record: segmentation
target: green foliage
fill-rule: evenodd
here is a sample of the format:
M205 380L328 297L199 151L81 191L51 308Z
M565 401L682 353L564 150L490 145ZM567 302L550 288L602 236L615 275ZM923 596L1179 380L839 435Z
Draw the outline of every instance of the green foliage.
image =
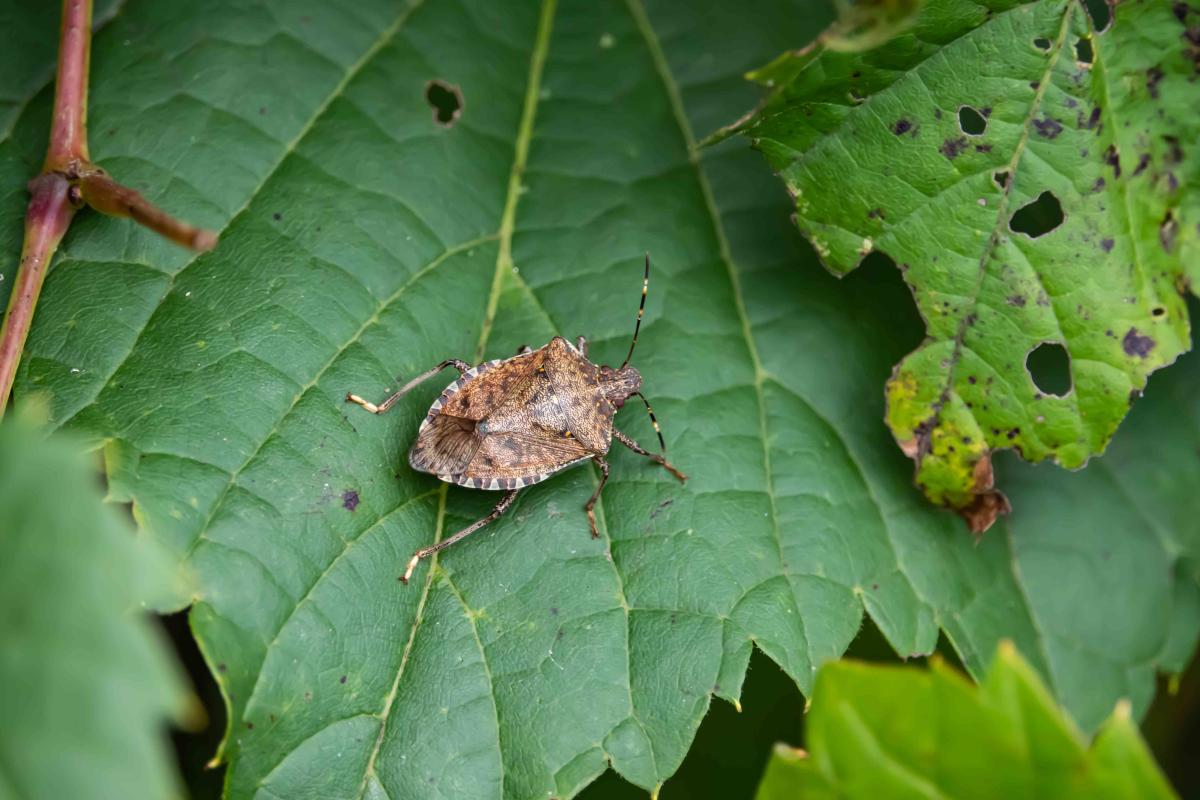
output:
M0 703L4 718L0 730L0 796L28 798L167 798L180 794L163 733L168 719L182 720L191 700L161 636L140 609L149 599L162 597L177 570L150 541L133 536L115 508L103 505L94 476L73 446L44 434L19 418L0 425L0 507L5 511L0 540L4 554L0 562Z
M1172 362L1190 346L1187 313L1180 291L1197 277L1200 159L1197 153L1197 36L1200 8L1196 3L1127 3L1114 8L1111 27L1097 30L1082 0L930 0L909 30L878 49L851 55L818 46L786 54L752 76L774 91L760 109L737 126L765 155L795 197L798 225L833 272L844 275L872 251L884 251L900 265L926 324L927 340L900 363L888 384L888 422L901 448L917 462L917 483L930 498L990 522L991 452L1010 447L1032 462L1049 458L1074 469L1102 451L1151 372ZM1045 341L1064 345L1071 358L1070 391L1053 395L1026 366L1027 356ZM1022 217L1039 199L1050 208L1032 229Z
M734 142L697 154L689 145L756 99L741 73L818 32L827 19L785 3L560 2L540 9L511 4L362 0L351 14L322 1L126 5L94 40L91 156L184 217L223 230L219 249L195 257L125 222L81 212L47 281L16 392L47 392L56 424L104 442L112 493L197 576L198 586L167 605L193 605L192 626L230 706L228 796L570 797L609 765L644 788L662 783L680 764L712 695L736 699L754 643L809 693L817 666L842 654L868 612L900 654L929 653L941 627L977 676L1000 638L1013 638L1088 729L1123 695L1144 710L1157 668L1177 669L1193 647L1200 618L1195 563L1196 402L1200 368L1182 365L1150 402L1173 402L1159 464L1138 460L1153 436L1136 432L1112 469L1069 475L1004 464L1020 512L977 546L955 518L932 509L911 489L906 465L884 428L881 386L894 362L921 337L907 292L891 272L871 269L838 282L823 273L788 221L789 200L756 154ZM597 359L619 364L629 343L645 250L655 263L637 361L687 487L626 452L616 452L600 512L602 539L591 541L581 507L597 481L590 468L574 469L524 493L506 518L419 568L409 587L396 581L413 550L485 514L497 496L447 487L407 468L404 456L437 381L378 418L343 403L347 390L374 398L445 357L505 356L556 333L589 335ZM0 143L0 252L16 256L23 183L41 161L49 104L41 93ZM438 126L425 94L433 78L460 88L465 105L453 127ZM643 413L631 405L617 424L648 445L654 435ZM1140 482L1122 463L1164 471L1170 482Z
M816 680L818 693L806 721L808 753L781 746L775 752L757 794L758 800L815 800L819 798L944 798L948 800L1029 797L1130 799L1175 798L1144 743L1125 703L1120 703L1088 746L1076 727L1062 713L1030 666L1009 645L1001 647L986 680L978 687L936 660L929 669L872 665L845 661L825 666Z

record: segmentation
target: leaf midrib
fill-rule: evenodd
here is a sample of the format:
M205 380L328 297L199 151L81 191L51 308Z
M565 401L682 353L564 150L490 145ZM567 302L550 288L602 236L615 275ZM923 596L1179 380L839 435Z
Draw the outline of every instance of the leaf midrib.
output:
M543 0L530 63L529 75L514 150L514 157L498 234L499 244L495 269L476 351L476 362L481 361L489 339L497 310L505 271L512 269L512 242L517 208L521 195L521 182L526 166L539 100L541 81L549 46L557 0ZM380 729L369 758L359 790L359 800L364 796L386 733L391 710L414 643L422 622L424 608L438 569L438 552L429 558L421 597L414 615L409 636L395 678L380 715ZM504 762L492 671L473 620L469 621L489 683L493 717L497 722L496 737L499 759L501 796L504 791ZM448 484L442 482L433 543L441 541L444 529ZM451 589L463 607L467 605L457 589Z

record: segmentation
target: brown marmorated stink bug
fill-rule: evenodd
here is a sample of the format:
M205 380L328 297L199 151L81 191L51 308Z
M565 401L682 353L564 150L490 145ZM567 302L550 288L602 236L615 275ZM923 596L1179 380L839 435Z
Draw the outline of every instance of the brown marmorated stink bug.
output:
M598 538L594 508L610 472L605 456L614 437L631 450L658 463L683 482L688 478L659 454L652 454L612 425L614 415L631 395L637 395L645 404L664 453L666 445L649 403L639 391L643 378L629 363L636 345L648 290L649 258L647 254L641 298L633 338L625 362L618 368L595 365L587 359L587 340L581 335L574 345L557 336L538 350L523 346L514 357L485 362L474 367L458 359L448 359L411 380L377 406L352 393L346 399L377 415L385 412L412 389L449 366L461 373L434 401L421 424L408 460L413 468L469 488L506 491L491 513L439 542L414 553L401 580L407 583L420 560L457 542L498 518L510 507L519 491L569 467L591 459L601 471L600 483L584 506L593 538Z

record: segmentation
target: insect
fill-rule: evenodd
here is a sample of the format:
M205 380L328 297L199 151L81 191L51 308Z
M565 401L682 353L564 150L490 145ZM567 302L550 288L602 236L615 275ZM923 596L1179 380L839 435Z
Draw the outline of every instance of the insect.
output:
M417 386L448 367L461 373L434 401L419 428L417 439L408 455L412 468L433 474L442 480L471 488L506 492L489 514L434 545L418 550L412 557L401 580L407 583L420 560L452 545L500 517L511 506L520 490L589 459L600 469L601 481L584 506L593 538L598 538L594 507L610 474L606 455L613 438L636 453L658 463L683 483L688 479L661 454L651 453L612 425L615 414L632 394L642 398L665 454L665 442L650 404L641 393L642 375L629 364L636 346L648 291L650 262L647 254L641 297L632 342L621 367L599 366L589 361L587 340L581 335L574 344L558 336L537 350L524 346L513 357L485 362L474 367L459 359L448 359L414 378L377 406L352 393L346 399L377 415L385 412Z

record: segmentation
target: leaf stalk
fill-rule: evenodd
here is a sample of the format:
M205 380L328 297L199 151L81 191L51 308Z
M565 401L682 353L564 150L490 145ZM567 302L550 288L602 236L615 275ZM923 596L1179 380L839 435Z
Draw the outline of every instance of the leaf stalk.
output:
M53 117L46 156L41 173L29 182L30 199L26 215L22 252L7 310L0 328L0 415L2 419L32 321L34 310L51 261L76 212L84 203L106 215L127 217L178 244L203 252L215 247L218 234L180 221L147 200L139 192L112 179L107 172L90 161L86 133L87 101L93 5L91 0L63 0Z

